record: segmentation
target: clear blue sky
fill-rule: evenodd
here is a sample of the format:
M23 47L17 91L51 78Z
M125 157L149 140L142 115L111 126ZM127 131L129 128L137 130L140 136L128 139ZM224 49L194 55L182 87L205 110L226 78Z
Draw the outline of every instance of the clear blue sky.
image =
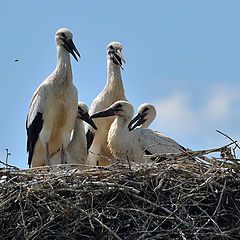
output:
M53 71L56 65L56 52L54 36L58 28L65 27L69 28L74 34L74 41L82 56L78 63L72 58L72 64L74 83L78 89L80 101L85 101L89 107L92 101L103 88L106 81L106 45L112 41L120 41L123 46L123 54L126 60L125 69L122 74L126 95L136 110L141 103L148 102L156 104L158 115L151 127L164 133L175 139L184 146L194 149L201 149L221 146L229 142L225 138L215 132L216 128L221 130L237 140L240 140L240 94L240 1L226 1L215 0L207 1L173 1L105 1L63 1L59 0L43 1L8 1L1 2L0 14L1 30L0 46L1 50L0 61L1 80L0 95L0 160L4 161L6 154L5 147L11 152L9 163L22 168L27 168L26 137L25 122L31 98L35 90L44 79ZM14 62L16 57L20 62Z

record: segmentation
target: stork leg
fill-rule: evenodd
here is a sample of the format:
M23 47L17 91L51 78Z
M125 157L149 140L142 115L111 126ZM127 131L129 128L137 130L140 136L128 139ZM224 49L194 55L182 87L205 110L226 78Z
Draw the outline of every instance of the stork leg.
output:
M50 159L49 150L48 143L46 143L46 166L50 166Z
M65 158L65 150L63 146L61 148L61 164L67 164L67 162Z
M89 165L98 166L99 164L99 160L101 153L101 146L99 145L94 144L96 145L92 145L90 149L89 148L88 161Z

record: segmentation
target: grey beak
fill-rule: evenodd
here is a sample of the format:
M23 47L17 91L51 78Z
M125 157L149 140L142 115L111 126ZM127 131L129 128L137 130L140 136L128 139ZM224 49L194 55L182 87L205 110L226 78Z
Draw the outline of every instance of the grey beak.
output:
M90 118L98 118L111 116L115 115L115 111L111 108L104 110L92 115Z
M63 46L68 52L72 54L76 61L78 61L77 57L76 57L75 53L81 58L80 54L77 49L72 40L72 39L67 40L64 38L62 38L63 42L64 42Z
M124 69L122 65L122 60L125 64L126 62L120 50L115 51L117 52L113 52L114 59L122 69L123 71Z
M84 113L86 114L81 114L81 117L78 118L80 118L84 121L91 125L96 131L97 129L97 127L93 121L90 117L88 113Z
M144 116L138 113L130 122L128 126L129 131L130 131L134 129L138 126L139 126L145 122L147 120L143 118L145 117Z
M126 62L120 50L117 50L117 53L124 63L126 63Z

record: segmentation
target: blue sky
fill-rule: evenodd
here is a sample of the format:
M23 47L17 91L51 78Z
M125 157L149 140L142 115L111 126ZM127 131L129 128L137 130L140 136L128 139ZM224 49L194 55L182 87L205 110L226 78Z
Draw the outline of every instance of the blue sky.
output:
M158 115L151 127L168 135L187 147L194 149L201 149L221 146L229 142L224 137L215 132L217 128L240 141L240 100L239 96L240 88L240 17L239 13L240 1L184 1L175 0L169 1L72 1L54 1L2 1L0 10L1 36L0 43L1 47L0 66L1 75L0 102L1 115L0 120L0 160L4 161L6 154L5 148L9 149L11 156L8 163L27 169L26 137L25 122L31 98L35 90L40 84L54 69L56 65L56 50L54 40L54 35L58 28L65 27L69 28L74 34L74 41L82 57L79 62L72 61L74 83L78 89L80 101L85 101L89 107L92 101L103 88L106 81L106 45L112 41L120 41L123 46L123 54L126 60L125 69L122 73L123 81L127 98L133 105L136 110L141 103L148 102L156 104ZM17 58L20 62L13 62Z

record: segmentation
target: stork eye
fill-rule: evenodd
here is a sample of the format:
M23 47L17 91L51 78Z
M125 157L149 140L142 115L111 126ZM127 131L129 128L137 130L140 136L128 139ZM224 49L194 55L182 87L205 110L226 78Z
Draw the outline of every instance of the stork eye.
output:
M65 33L60 33L65 39L66 37Z
M109 48L113 50L114 50L113 46L111 45Z
M83 108L82 110L79 106L78 108L78 112L81 113L83 113Z
M147 107L143 109L143 113L147 112L149 109L148 107Z
M116 108L121 108L122 106L122 104L118 104L117 103Z

